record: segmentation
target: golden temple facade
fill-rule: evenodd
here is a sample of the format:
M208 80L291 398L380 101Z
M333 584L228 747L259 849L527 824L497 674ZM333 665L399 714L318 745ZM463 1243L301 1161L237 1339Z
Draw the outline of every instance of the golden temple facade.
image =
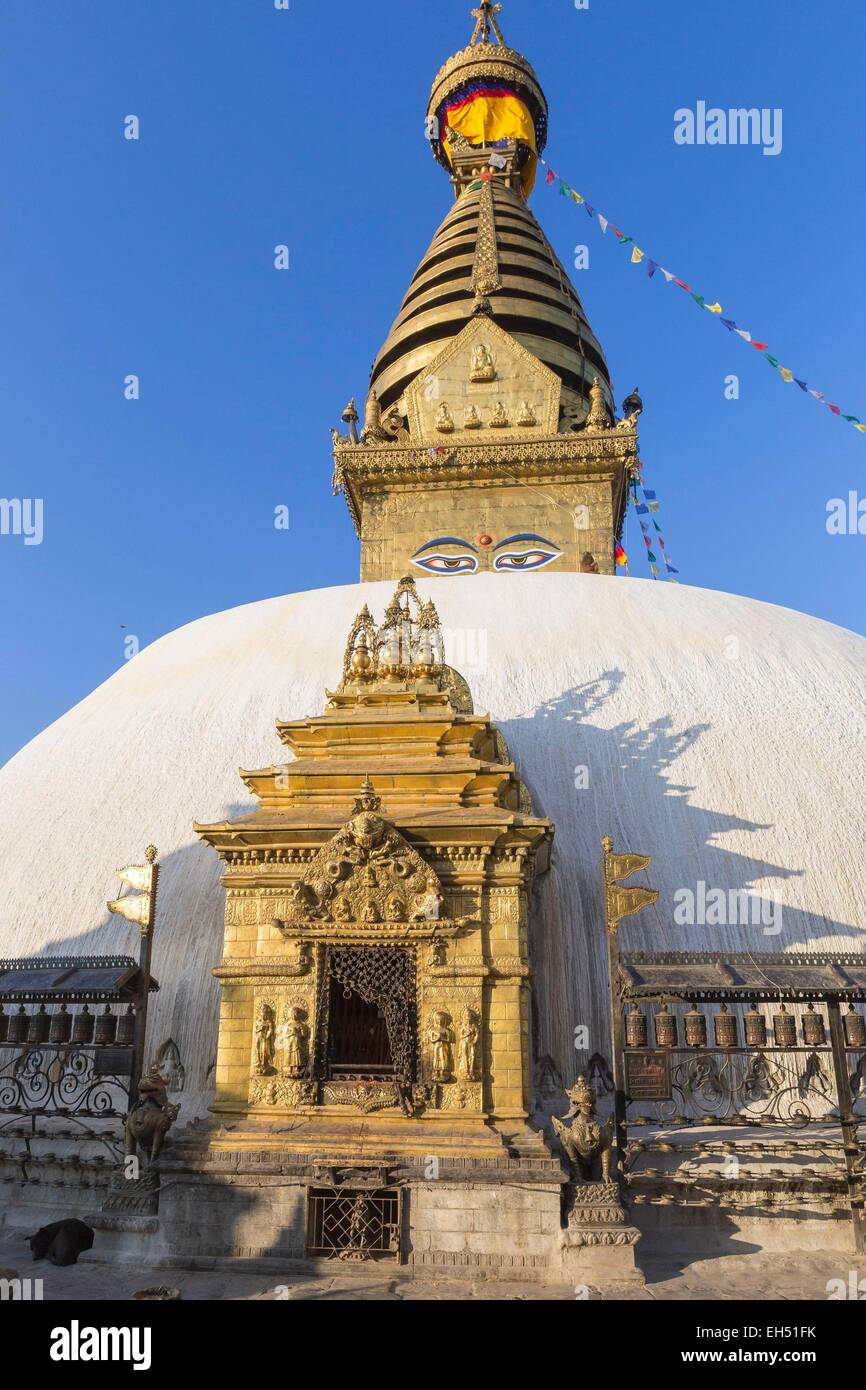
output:
M371 1137L379 1127L393 1143L503 1152L500 1132L524 1128L531 1102L529 904L534 876L548 867L552 826L533 814L501 735L486 715L475 715L464 680L445 664L436 609L420 601L412 579L403 580L379 626L364 608L350 632L340 681L320 717L277 723L278 735L295 757L290 763L241 775L261 804L249 817L196 829L225 862L225 951L217 975L223 988L214 1112L233 1127L232 1145L260 1142L262 1132L291 1114L314 1122L292 1136L322 1155L330 1145L342 1149L347 1116L365 1114Z

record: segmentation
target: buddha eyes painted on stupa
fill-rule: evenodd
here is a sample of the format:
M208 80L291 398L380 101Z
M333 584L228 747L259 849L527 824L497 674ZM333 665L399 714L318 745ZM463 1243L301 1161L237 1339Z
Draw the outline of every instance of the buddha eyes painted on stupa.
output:
M532 533L525 533L506 538L493 547L493 568L497 570L525 570L538 569L549 564L560 556L561 551L554 543Z
M535 533L521 533L509 536L497 542L486 533L478 537L478 546L465 539L454 537L442 537L430 540L420 547L411 558L413 565L433 574L468 574L486 570L510 571L539 569L558 559L562 553L556 544Z
M443 537L428 541L418 549L412 557L412 563L428 572L438 574L475 573L478 568L478 557L476 547L466 540L453 537Z

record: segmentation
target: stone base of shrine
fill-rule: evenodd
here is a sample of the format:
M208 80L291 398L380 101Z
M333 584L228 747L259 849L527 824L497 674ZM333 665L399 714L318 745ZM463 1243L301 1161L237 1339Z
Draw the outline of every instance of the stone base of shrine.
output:
M641 1233L631 1223L619 1195L617 1185L609 1182L570 1183L566 1198L567 1225L561 1234L562 1266L564 1276L586 1286L644 1283L644 1275L635 1263L635 1249Z
M235 1131L221 1126L206 1134L180 1136L160 1161L159 1234L147 1238L148 1258L168 1260L212 1258L262 1262L283 1261L300 1268L369 1268L371 1262L417 1278L452 1271L473 1276L561 1281L562 1167L537 1134L525 1128L507 1132L474 1122L392 1121L356 1116L320 1117L314 1125L287 1121L254 1135L251 1116ZM135 1243L112 1234L107 1243L116 1246L119 1257Z

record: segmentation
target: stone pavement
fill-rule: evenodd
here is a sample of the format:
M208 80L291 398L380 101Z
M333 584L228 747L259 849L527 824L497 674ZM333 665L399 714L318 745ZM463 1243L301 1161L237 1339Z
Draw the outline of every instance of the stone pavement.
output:
M842 1280L848 1288L854 1270L858 1280L866 1280L866 1258L852 1256L791 1251L782 1255L764 1252L689 1260L671 1257L647 1258L644 1263L647 1284L624 1288L590 1288L511 1281L414 1278L378 1267L363 1267L352 1273L336 1266L333 1275L306 1277L290 1271L284 1276L231 1269L198 1271L100 1263L88 1256L76 1266L60 1268L31 1260L26 1244L6 1231L0 1239L0 1278L42 1279L44 1300L102 1301L130 1299L134 1292L156 1285L179 1287L185 1300L286 1300L373 1301L464 1300L651 1300L827 1300L829 1280Z

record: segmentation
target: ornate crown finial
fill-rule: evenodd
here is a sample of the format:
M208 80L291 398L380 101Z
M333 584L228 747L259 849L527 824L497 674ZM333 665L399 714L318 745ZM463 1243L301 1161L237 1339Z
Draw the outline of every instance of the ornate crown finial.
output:
M378 627L366 606L359 613L350 631L344 655L342 688L364 687L368 690L383 683L407 689L418 682L431 683L442 690L445 677L445 659L441 626L432 599L422 603L412 576L404 576L386 608L382 625Z
M477 20L470 44L483 43L489 43L491 27L499 45L505 47L504 41L495 16L500 13L502 8L501 3L493 3L489 0L483 0L479 7L472 9L471 14Z
M381 808L381 799L375 792L371 779L367 773L361 787L361 794L355 801L353 808L353 815L365 812L375 812Z

